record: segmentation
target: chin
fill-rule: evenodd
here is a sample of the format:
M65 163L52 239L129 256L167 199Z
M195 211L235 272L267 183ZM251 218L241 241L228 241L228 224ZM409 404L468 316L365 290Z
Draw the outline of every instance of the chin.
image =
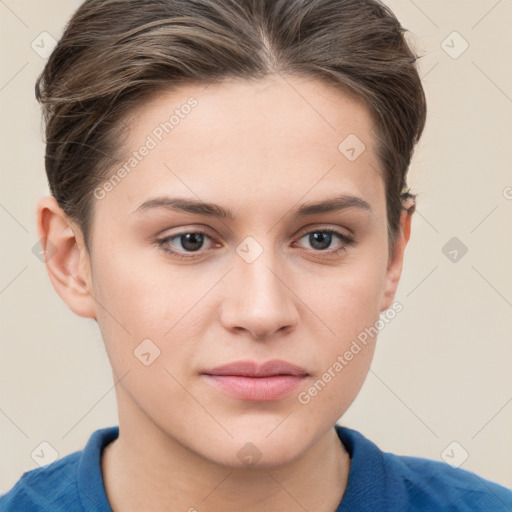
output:
M294 461L308 448L308 440L304 434L305 430L302 425L297 429L290 428L290 424L285 428L284 423L276 429L277 422L273 421L271 428L253 428L232 433L235 437L217 445L213 453L210 448L207 458L219 464L235 468L269 469L279 467ZM299 436L302 430L303 436Z

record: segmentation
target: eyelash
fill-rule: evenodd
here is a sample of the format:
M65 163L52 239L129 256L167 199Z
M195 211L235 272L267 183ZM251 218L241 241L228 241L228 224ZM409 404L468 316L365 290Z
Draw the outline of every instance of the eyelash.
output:
M161 250L181 259L195 259L199 258L203 255L199 253L192 253L190 254L177 252L169 248L169 241L173 239L178 238L186 234L196 234L205 236L212 239L206 231L198 230L192 230L190 231L185 231L160 239L155 242ZM326 233L334 235L338 237L344 245L335 250L313 250L312 252L320 255L333 256L338 255L341 251L346 251L347 247L356 243L354 239L334 229L327 228L325 229L316 229L305 232L300 235L298 239L299 240L312 233Z

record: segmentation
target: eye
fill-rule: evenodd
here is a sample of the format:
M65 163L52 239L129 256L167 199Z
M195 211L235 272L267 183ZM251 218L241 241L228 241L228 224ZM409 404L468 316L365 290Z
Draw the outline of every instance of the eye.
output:
M156 243L162 250L174 256L184 259L192 259L200 257L207 249L201 251L204 247L205 239L214 240L204 231L199 230L195 231L188 231L182 232L157 240ZM298 240L307 239L315 253L324 253L327 255L335 255L342 251L346 250L347 246L355 243L354 239L334 229L318 229L304 233ZM336 239L338 240L338 247L334 249L328 250Z
M157 245L164 251L176 256L183 258L193 258L198 257L198 255L192 254L187 254L187 252L198 252L204 245L205 238L212 239L206 232L198 230L200 231L191 231L178 233L156 241ZM179 246L178 250L174 250L171 245L174 239Z
M299 240L306 239L316 253L319 252L324 252L331 255L336 254L342 251L346 250L347 246L355 243L354 239L334 229L315 229L317 230L310 231L304 234ZM328 250L333 243L333 239L338 239L338 247L333 250Z

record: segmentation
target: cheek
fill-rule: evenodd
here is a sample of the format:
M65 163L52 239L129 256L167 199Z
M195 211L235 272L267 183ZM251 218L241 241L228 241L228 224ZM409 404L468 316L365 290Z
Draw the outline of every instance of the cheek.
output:
M379 318L379 287L374 278L366 281L360 277L339 281L339 286L328 295L329 300L323 299L324 303L322 319L334 333L328 331L319 341L317 370L310 385L299 398L299 402L313 414L318 413L319 417L328 417L333 422L337 421L349 407L359 392L367 375L374 353L377 336L374 328Z
M170 432L178 439L190 430L190 423L201 424L209 420L187 389L187 371L194 367L195 342L199 337L194 327L199 319L199 307L194 308L204 283L198 282L196 287L187 286L180 279L177 272L171 272L170 267L142 264L120 257L108 259L98 266L96 291L98 300L105 308L99 308L98 322L112 368L117 380L122 380L116 391L121 415L132 419L140 416L140 411Z
M374 353L377 336L375 327L379 319L379 309L385 271L385 262L382 258L366 257L362 254L358 262L341 267L335 276L324 282L324 286L314 292L308 291L310 304L316 304L315 309L319 314L322 324L329 327L322 339L318 362L319 373L315 375L316 383L311 391L311 395L323 395L319 400L315 399L318 407L323 410L332 407L333 417L348 407L361 387L367 374ZM314 332L311 339L315 339Z
M138 371L141 361L136 356L149 353L150 359L156 356L154 366L164 366L172 369L179 362L184 363L187 359L200 335L201 319L205 316L204 305L199 299L213 285L207 275L201 276L184 273L165 264L156 265L154 252L150 261L144 258L137 260L136 251L132 259L126 256L129 252L120 253L109 253L109 257L97 262L93 279L94 287L93 293L97 304L97 319L112 365L116 367L119 374L134 366Z
M369 250L370 257L363 254L355 256L353 260L344 265L340 266L322 286L311 292L311 286L304 289L313 303L317 304L316 308L320 313L321 318L335 333L332 337L334 346L342 340L342 344L355 337L365 328L379 320L381 297L383 291L385 272L385 262L383 258L374 258Z

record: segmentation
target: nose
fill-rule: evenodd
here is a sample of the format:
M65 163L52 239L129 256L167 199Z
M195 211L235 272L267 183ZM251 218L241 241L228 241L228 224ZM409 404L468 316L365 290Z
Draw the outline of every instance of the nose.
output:
M255 339L262 341L287 333L294 329L298 322L298 311L296 307L297 298L293 291L293 285L290 281L290 276L277 261L270 250L266 250L254 261L249 263L235 254L235 266L226 283L226 297L221 306L221 323L227 329L234 332L247 332Z

